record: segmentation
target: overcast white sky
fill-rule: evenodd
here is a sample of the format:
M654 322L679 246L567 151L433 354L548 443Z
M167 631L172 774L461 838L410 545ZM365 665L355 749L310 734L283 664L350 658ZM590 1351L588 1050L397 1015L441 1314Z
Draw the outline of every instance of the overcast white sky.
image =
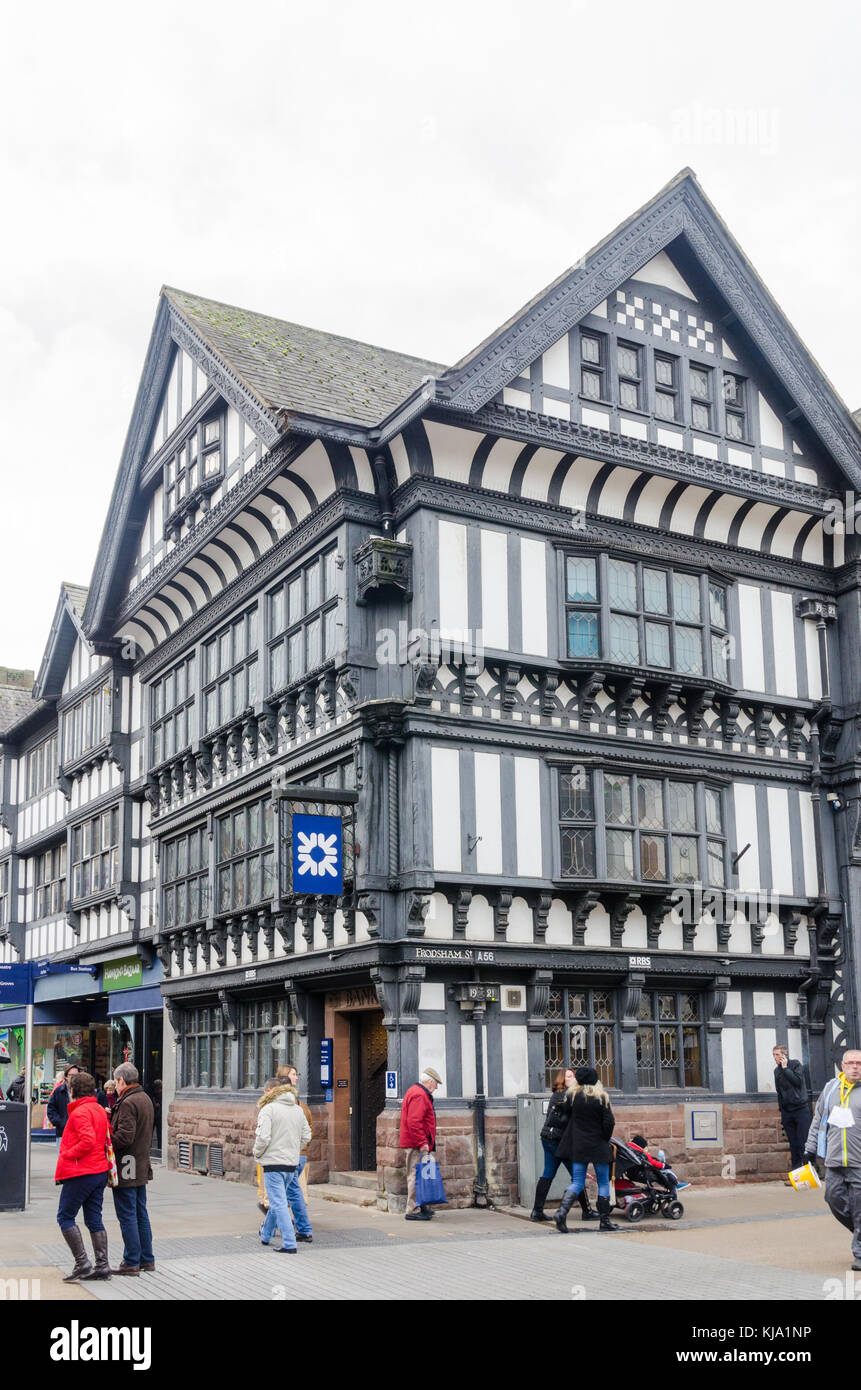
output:
M439 0L431 7L367 0L150 2L142 6L47 4L6 7L0 70L0 163L4 289L0 306L0 398L3 475L0 508L0 663L38 669L61 580L89 581L162 283L450 364L689 164L779 302L850 406L861 406L859 243L859 10L854 4L728 0L710 7L670 4Z

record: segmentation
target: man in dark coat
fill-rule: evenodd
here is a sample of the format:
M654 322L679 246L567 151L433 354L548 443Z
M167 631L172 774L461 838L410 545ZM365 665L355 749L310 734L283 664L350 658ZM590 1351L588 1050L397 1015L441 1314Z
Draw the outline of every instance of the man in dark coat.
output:
M782 1124L789 1144L791 1157L790 1167L793 1171L804 1163L805 1142L812 1122L812 1113L808 1099L802 1064L796 1060L789 1059L787 1047L780 1043L772 1050L775 1063L774 1078Z
M23 1069L14 1080L9 1084L7 1095L7 1099L11 1102L22 1102L25 1098L25 1075Z
M68 1120L68 1109L71 1097L69 1084L73 1076L81 1073L81 1068L75 1064L69 1064L64 1070L64 1079L62 1083L55 1087L48 1102L46 1110L46 1118L53 1126L57 1134L58 1146Z
M119 1098L110 1116L119 1183L113 1190L115 1210L124 1240L123 1260L119 1268L111 1272L121 1275L138 1276L142 1270L155 1271L151 1229L146 1202L146 1184L154 1178L150 1158L154 1120L153 1103L140 1086L138 1070L130 1063L121 1063L113 1073Z

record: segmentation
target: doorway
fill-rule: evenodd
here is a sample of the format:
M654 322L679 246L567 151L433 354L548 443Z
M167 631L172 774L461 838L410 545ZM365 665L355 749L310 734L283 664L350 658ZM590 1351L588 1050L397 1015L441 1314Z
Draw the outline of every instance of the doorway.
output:
M162 1097L163 1027L163 1014L159 1012L144 1014L141 1019L143 1026L143 1039L141 1053L141 1085L152 1101L154 1109L154 1124L152 1142L152 1152L156 1155L161 1155Z
M382 1011L374 1010L360 1012L350 1016L350 1093L351 1119L350 1134L351 1170L356 1171L376 1171L376 1122L385 1105L385 1076L388 1054L388 1034L382 1023Z

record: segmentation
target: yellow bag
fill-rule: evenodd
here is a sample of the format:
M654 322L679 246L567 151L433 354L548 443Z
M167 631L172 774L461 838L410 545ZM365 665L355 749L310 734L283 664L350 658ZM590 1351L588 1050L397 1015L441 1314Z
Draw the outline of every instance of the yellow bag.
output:
M808 1162L802 1166L788 1173L789 1180L796 1190L821 1188L821 1181L812 1163Z

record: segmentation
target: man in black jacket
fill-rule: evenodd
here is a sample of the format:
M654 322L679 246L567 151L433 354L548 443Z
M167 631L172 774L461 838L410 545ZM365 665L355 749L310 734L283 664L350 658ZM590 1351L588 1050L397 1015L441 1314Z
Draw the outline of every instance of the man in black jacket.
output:
M790 1147L791 1159L790 1167L793 1171L804 1163L805 1142L812 1122L812 1117L802 1065L799 1061L789 1059L787 1047L779 1043L773 1050L775 1065L774 1078L782 1124Z

